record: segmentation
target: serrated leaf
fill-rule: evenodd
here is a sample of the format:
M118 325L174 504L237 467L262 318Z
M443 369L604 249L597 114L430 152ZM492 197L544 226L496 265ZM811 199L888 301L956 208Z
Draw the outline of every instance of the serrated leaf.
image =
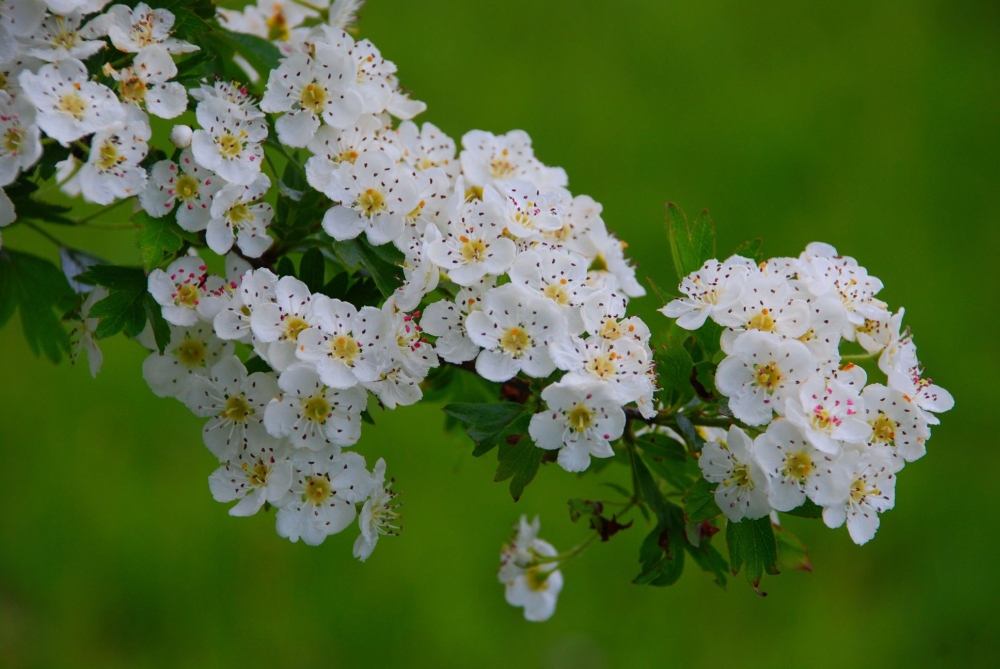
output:
M707 261L715 257L715 240L714 225L709 216L707 210L703 211L694 222L689 222L680 207L673 203L667 203L666 223L668 236L675 268L680 279L697 270Z
M311 247L303 255L300 261L299 270L299 279L305 283L312 293L318 292L323 288L325 279L325 261L321 252L317 247Z
M702 569L714 575L715 581L722 589L726 589L727 583L727 577L726 573L729 569L729 564L723 555L712 546L707 539L703 539L699 547L694 547L689 543L685 543L685 547L692 558Z
M694 397L695 391L690 381L694 368L694 363L690 355L680 344L673 343L657 353L657 368L659 381L662 389L670 399L670 404L675 406L682 405Z
M796 535L781 527L774 524L773 528L775 536L777 555L777 565L782 569L788 570L813 571L809 555L809 550Z
M92 266L105 262L97 257L83 251L66 247L60 247L59 252L61 266L63 273L72 289L78 293L89 292L92 288L88 285L77 281L76 277L84 273Z
M693 452L700 453L705 441L698 433L693 423L684 414L676 414L675 418L681 435L685 440Z
M714 495L717 484L713 484L703 478L699 478L683 497L684 513L686 518L693 523L700 523L715 517L721 514L721 510L718 506Z
M89 317L102 319L94 333L99 340L124 331L127 336L134 337L138 336L144 328L147 320L147 278L145 272L140 268L104 265L96 265L77 277L78 281L108 288L109 295L92 306ZM163 327L154 322L154 334L158 347L163 338ZM169 334L165 337L169 340Z
M236 50L255 69L260 76L262 81L266 82L271 71L277 68L282 57L280 50L267 40L255 35L234 32L221 28L215 28L209 37L229 48L231 58L231 52Z
M71 211L71 206L59 205L35 199L30 196L38 190L37 184L27 180L26 173L20 180L4 188L6 194L13 204L19 220L35 220L45 223L73 226L77 223L64 215Z
M777 549L772 525L769 516L758 519L744 519L737 523L727 523L726 538L729 550L731 570L734 575L743 570L745 578L758 593L764 595L758 588L764 573L777 574Z
M477 445L472 455L479 457L490 451L509 435L522 434L527 430L527 422L519 419L526 418L530 422L530 415L526 414L524 405L508 402L494 403L454 403L446 405L443 410L446 414L468 425L467 433Z
M399 265L402 261L402 255L391 245L385 245L378 247L374 247L363 238L359 238L351 240L334 242L334 249L337 255L348 268L355 269L363 269L374 282L384 297L390 297L401 283L402 269Z
M802 505L785 513L789 515L807 518L821 518L822 516L823 508L812 501L813 500L806 499Z
M658 524L645 538L640 548L640 561L642 565L641 573L632 581L638 585L650 585L660 587L671 585L679 579L683 571L684 563L684 541L681 530L675 527L669 528L662 524Z
M661 524L668 525L670 510L670 505L666 500L642 458L637 454L633 454L632 463L637 491L649 505Z
M508 440L500 441L498 452L499 464L494 479L495 483L511 479L509 487L512 496L515 502L519 500L525 488L534 478L538 470L545 451L537 446L527 434L523 434L512 445ZM522 423L526 431L529 416L525 415L520 417L515 421L515 425Z
M133 216L132 221L139 229L136 238L136 242L144 269L148 271L153 269L160 265L165 259L173 257L183 244L183 240L177 232L179 228L169 216L154 218L141 210Z
M150 324L155 344L160 355L163 355L165 348L169 345L171 336L171 330L169 325L162 315L162 308L147 291L143 296L143 304L146 316Z
M52 362L58 362L63 352L69 352L69 336L60 321L61 315L78 303L78 298L68 283L61 270L49 261L33 255L5 248L0 250L0 324L5 322L13 315L15 308L19 312L23 332L28 345L36 355L44 353Z

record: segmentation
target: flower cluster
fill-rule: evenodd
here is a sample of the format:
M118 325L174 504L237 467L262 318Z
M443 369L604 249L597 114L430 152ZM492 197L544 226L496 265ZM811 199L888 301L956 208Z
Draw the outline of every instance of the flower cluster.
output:
M877 296L883 284L855 261L825 244L813 243L797 258L775 258L759 265L738 255L721 262L713 259L684 279L679 288L685 296L666 305L661 311L685 329L699 329L709 318L724 328L720 342L725 358L719 363L715 383L735 418L763 433L752 439L736 425L705 445L699 461L706 480L719 484L714 496L728 519L761 518L772 511L791 511L808 500L823 508L823 519L830 528L847 524L851 538L860 545L872 539L879 526L879 514L893 507L896 475L906 463L922 457L937 414L953 407L951 394L925 378L910 331L902 329L903 310L893 314ZM874 360L886 383L868 383L868 373L840 351L843 341L860 349L857 358Z
M563 586L563 576L559 568L558 553L552 545L538 537L540 522L537 517L529 524L526 516L522 515L516 532L509 543L502 546L498 579L505 587L506 601L516 607L523 607L525 620L538 622L548 620L554 613L558 596Z

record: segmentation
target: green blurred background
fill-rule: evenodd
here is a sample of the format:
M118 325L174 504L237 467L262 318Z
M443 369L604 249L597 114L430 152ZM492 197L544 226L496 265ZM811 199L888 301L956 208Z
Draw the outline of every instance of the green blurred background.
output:
M422 406L377 415L359 449L371 461L384 455L404 494L405 532L383 542L364 566L351 557L352 530L314 549L277 538L270 515L235 520L211 499L206 482L214 461L200 443L200 421L176 401L155 399L141 379L142 350L119 337L105 344L106 365L95 382L82 365L55 367L32 356L13 322L0 333L0 435L4 470L0 487L0 666L144 667L351 666L477 667L802 666L995 666L1000 630L995 503L1000 452L993 442L996 393L1000 153L1000 5L994 2L910 2L780 3L563 0L444 1L373 0L362 14L362 31L399 65L402 82L430 106L425 117L456 138L470 129L527 129L543 162L567 168L572 190L603 202L606 224L626 239L643 275L665 286L675 282L661 223L668 198L692 212L708 206L718 227L720 253L761 235L769 255L797 254L810 240L830 241L884 280L890 305L904 305L930 375L954 393L958 405L935 431L928 457L906 468L897 487L897 502L872 544L857 548L844 532L793 517L787 524L811 547L814 571L765 579L766 599L735 578L725 593L694 567L669 590L633 586L642 528L627 531L570 564L556 616L546 624L529 624L506 602L495 576L499 547L519 513L542 516L543 536L565 549L585 536L567 517L566 498L602 495L598 477L578 478L548 465L517 505L493 478L494 458L472 459L467 441L443 433L439 406ZM137 261L130 233L104 230L64 235L119 262ZM51 253L31 230L5 229L5 245ZM655 299L636 300L635 311L655 322Z

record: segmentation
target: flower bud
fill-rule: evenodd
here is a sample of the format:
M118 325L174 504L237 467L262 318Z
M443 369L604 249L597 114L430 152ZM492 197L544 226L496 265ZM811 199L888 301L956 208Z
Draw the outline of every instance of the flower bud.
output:
M170 140L177 148L182 149L187 148L191 144L193 133L191 127L184 125L175 125L172 129L170 135Z

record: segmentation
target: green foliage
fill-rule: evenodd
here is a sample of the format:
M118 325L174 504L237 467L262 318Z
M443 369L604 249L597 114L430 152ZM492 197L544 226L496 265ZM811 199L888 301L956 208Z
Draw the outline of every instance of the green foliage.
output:
M640 548L641 573L632 581L638 585L669 586L676 582L680 577L684 569L685 541L682 530L676 527L669 527L663 524L657 524L644 540Z
M739 523L727 523L726 538L728 546L732 573L736 576L742 569L746 579L759 594L767 594L760 591L759 586L765 572L772 575L777 574L777 551L775 537L771 522L768 516L756 520L744 519Z
M735 254L752 259L759 264L765 260L762 249L763 245L763 239L758 238L746 241L735 248Z
M703 478L699 478L683 497L684 511L685 516L691 523L699 523L715 517L721 514L721 510L717 505L714 494L718 484L713 484Z
M708 214L707 210L703 211L695 221L689 222L680 207L673 203L667 203L666 223L668 238L676 271L681 279L700 268L704 262L716 257L714 224Z
M620 523L615 514L609 519L603 515L604 506L601 502L576 498L568 500L571 522L577 522L582 518L587 518L590 528L596 531L602 542L606 542L617 533L632 527L633 521L624 524Z
M164 216L156 219L143 211L139 211L131 219L139 229L136 238L136 244L139 250L143 268L147 271L154 269L165 261L172 260L183 245L184 241L182 235L191 235L177 225L172 216Z
M657 352L656 359L659 382L662 389L661 399L669 406L681 406L694 397L696 391L690 382L695 369L694 363L690 354L679 343L671 342Z
M12 202L17 215L18 220L35 220L46 223L72 226L77 223L64 215L71 211L71 207L49 203L30 196L40 189L36 184L28 180L25 175L18 181L4 188L5 192Z
M494 482L500 482L510 479L509 490L515 502L519 500L525 488L534 478L538 471L544 454L544 450L536 446L532 439L526 434L512 434L499 443L498 456L499 464L494 478ZM522 416L517 422L525 431L531 416Z
M69 336L60 323L61 316L79 301L61 270L49 261L33 255L5 248L0 251L0 326L7 322L17 309L19 313L23 332L26 340L33 352L37 355L44 353L52 362L58 362L63 352L69 352Z
M729 568L729 564L723 556L710 543L710 537L701 537L699 546L695 546L690 543L685 543L685 547L692 558L703 570L711 573L714 577L716 584L725 589L727 585L727 572Z
M695 459L689 457L683 445L673 439L662 434L648 433L636 438L636 445L643 451L644 461L652 471L662 478L669 485L677 491L682 493L688 490L698 476L700 477Z
M371 245L366 239L360 237L352 240L334 242L334 249L337 255L347 268L361 270L374 281L378 289L384 297L389 297L401 284L402 270L400 266L403 259L402 254L390 244L377 247Z
M784 570L813 571L809 555L809 550L796 535L779 526L773 526L777 552L777 566Z
M299 270L299 279L303 281L312 293L321 291L325 284L325 261L322 253L317 247L310 247L303 255L300 261Z
M509 437L526 433L530 416L524 405L511 402L499 403L453 403L445 406L443 410L446 414L468 425L467 433L477 445L472 454L477 457L484 455Z
M814 503L812 500L806 499L802 505L790 511L786 512L789 515L807 518L821 518L823 509L822 507Z
M160 307L147 291L147 276L141 268L101 265L96 265L77 278L80 282L106 287L109 292L109 296L93 304L89 317L101 319L94 335L100 340L121 332L130 337L137 337L143 330L148 320L151 325L157 347L162 353L170 339L170 328L162 318Z
M233 32L219 27L213 30L211 38L221 46L229 49L230 53L234 51L245 58L250 65L261 75L262 81L266 82L268 78L268 73L278 67L281 57L281 52L269 41L254 35Z

